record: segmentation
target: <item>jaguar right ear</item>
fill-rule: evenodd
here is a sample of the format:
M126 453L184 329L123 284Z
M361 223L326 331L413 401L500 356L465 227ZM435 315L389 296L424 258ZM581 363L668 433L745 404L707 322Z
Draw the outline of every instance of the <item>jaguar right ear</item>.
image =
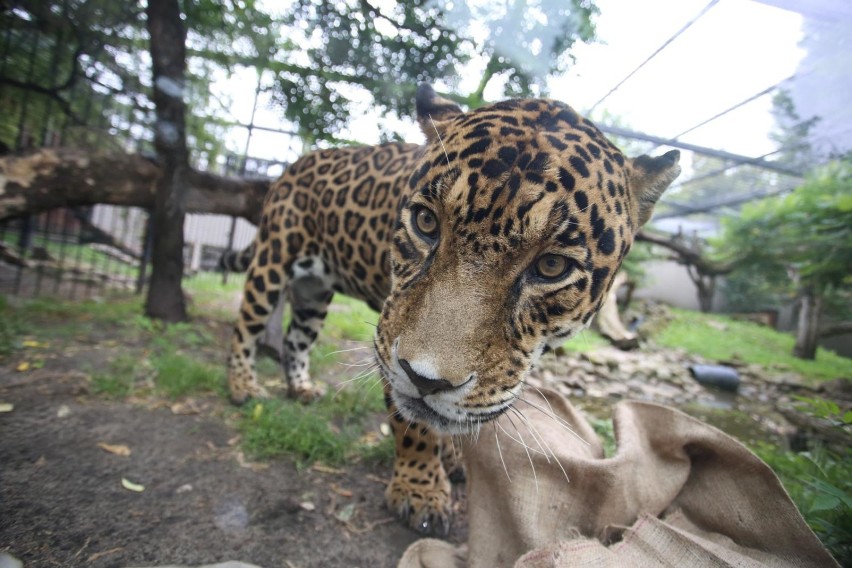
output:
M443 130L450 119L463 114L462 109L455 103L439 96L429 84L423 83L418 86L415 99L418 124L429 142L437 140L439 136L443 136Z

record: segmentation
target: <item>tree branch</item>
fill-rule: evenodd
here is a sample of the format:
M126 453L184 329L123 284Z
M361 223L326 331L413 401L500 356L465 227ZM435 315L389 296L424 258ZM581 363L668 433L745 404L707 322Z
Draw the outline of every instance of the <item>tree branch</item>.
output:
M734 263L717 263L706 258L699 252L688 246L675 237L667 237L649 232L645 230L640 230L636 237L636 241L642 241L661 246L674 252L678 257L678 262L687 265L693 266L698 270L700 274L715 276L727 274L734 270Z
M138 154L111 154L89 153L78 149L58 148L54 149L41 149L24 155L0 157L0 219L38 213L59 207L106 204L152 208L154 204L155 185L162 172L158 165ZM188 212L221 214L242 217L255 224L259 221L263 199L268 189L269 181L229 178L191 169L188 174L189 185L186 206Z

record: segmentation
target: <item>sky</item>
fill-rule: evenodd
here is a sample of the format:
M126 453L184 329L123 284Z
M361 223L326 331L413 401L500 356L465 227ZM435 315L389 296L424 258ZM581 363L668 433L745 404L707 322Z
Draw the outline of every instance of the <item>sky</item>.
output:
M792 76L807 53L802 47L804 19L800 14L753 0L721 0L598 106L591 117L602 122L615 116L623 127L669 138ZM577 61L566 75L548 80L549 94L585 113L610 90L707 6L709 0L598 0L597 41L590 45L577 45L573 52ZM680 138L687 142L749 156L759 156L777 148L768 136L773 127L770 93ZM221 81L223 91L231 93L233 117L244 122L249 121L257 78L253 70L245 70ZM249 155L287 161L294 159L302 150L297 140L284 142L285 137L255 131L249 147ZM353 121L349 136L367 143L378 141L376 117L367 113ZM274 128L284 127L281 113L261 100L255 122ZM394 124L412 143L423 140L412 120ZM472 90L478 80L475 62L460 84L460 90ZM245 134L238 132L228 144L239 152L245 147ZM486 91L486 97L498 98L500 94Z

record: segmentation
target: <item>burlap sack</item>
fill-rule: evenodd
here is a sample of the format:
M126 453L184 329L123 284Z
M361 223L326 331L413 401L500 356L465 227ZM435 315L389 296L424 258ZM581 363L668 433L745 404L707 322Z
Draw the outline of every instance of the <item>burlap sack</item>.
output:
M684 567L753 566L838 566L802 519L772 470L741 444L720 431L669 407L639 402L622 402L615 407L614 423L618 446L616 456L605 460L599 441L588 423L563 397L547 390L540 395L528 390L516 407L522 415L510 412L494 424L485 426L477 440L465 442L468 482L469 537L466 560L462 549L456 550L437 540L420 540L408 549L398 565L403 568L463 567L484 568L511 566L530 568L660 566Z

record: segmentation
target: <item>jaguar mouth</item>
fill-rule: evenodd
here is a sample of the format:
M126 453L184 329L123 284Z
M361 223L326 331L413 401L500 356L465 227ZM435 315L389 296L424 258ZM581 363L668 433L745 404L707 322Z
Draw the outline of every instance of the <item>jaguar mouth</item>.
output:
M477 432L480 426L497 418L509 408L508 404L493 410L473 414L465 413L458 419L454 420L435 410L422 398L412 397L392 391L393 398L402 417L411 422L419 422L427 425L435 430L445 434L471 434Z

